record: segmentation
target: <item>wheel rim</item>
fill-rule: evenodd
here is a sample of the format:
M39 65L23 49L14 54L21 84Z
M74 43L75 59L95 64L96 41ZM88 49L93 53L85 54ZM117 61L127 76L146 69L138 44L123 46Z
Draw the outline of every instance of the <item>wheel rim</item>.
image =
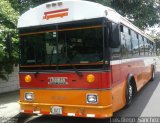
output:
M132 91L132 87L133 86L129 85L129 99L131 102L132 97L133 89Z

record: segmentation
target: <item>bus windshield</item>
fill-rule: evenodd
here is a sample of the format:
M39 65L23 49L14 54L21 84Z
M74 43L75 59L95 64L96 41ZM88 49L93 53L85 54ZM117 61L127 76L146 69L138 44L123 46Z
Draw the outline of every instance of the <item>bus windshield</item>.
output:
M102 69L103 57L103 29L101 25L98 25L94 26L88 26L72 28L68 28L55 30L51 31L47 31L39 33L29 33L21 36L22 43L21 48L21 66L33 66L31 67L38 66L53 66L57 67L58 65L59 69L71 68L68 65L73 64L75 65L79 68L90 68L89 66L95 67L97 68L101 67Z

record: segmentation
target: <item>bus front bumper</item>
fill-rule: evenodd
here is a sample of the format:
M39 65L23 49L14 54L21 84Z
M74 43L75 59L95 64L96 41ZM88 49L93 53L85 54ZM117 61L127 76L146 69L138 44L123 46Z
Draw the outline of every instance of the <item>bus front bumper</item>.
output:
M57 90L21 90L20 93L20 100L19 102L21 110L20 112L23 113L33 114L52 115L68 116L77 117L84 117L101 118L105 118L110 117L113 115L111 99L111 94L110 90L101 91L99 90L95 91L85 90L71 90L67 91ZM98 104L87 104L86 101L86 94L89 93L97 93L95 94L99 95L99 100ZM24 98L24 94L27 92L33 92L35 97L33 101L26 101ZM57 114L54 112L53 111L54 108L58 108L55 110L59 110L60 109L62 111L57 112Z
M104 106L87 106L71 105L61 105L57 104L57 105L38 103L27 103L19 102L20 106L21 104L21 108L20 112L23 113L31 114L42 115L51 115L64 116L81 117L103 118L112 117L112 105ZM63 114L53 114L51 110L53 109L51 108L55 106L56 107L62 107L63 112L61 113Z

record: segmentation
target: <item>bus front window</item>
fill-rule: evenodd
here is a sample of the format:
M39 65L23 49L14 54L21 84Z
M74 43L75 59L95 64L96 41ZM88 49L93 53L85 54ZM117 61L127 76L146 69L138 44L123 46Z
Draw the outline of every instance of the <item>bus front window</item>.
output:
M67 56L71 61L74 64L88 63L99 62L103 60L103 53L102 32L102 28L94 28L92 29L85 29L75 30L69 31L59 32L59 43L58 45L59 49L59 54L60 58L66 59L66 60L60 60L61 65L62 64L66 64L67 60Z
M91 69L102 68L103 66L103 27L100 25L96 26L90 26L74 28L64 28L53 31L46 32L46 31L38 33L36 33L38 32L21 35L21 45L22 43L21 52L21 66L27 66L29 67L40 66L41 68L45 66L52 67L56 67L52 69L56 69L68 69L72 69L71 65L75 65L77 69L87 69L87 68Z

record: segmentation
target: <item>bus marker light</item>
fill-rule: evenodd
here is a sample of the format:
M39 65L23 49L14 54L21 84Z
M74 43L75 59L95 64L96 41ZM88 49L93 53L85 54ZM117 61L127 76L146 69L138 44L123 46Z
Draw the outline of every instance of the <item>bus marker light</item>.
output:
M106 9L105 11L105 15L107 16L108 15L108 11Z
M50 8L51 6L51 4L46 4L46 8Z
M58 2L58 6L60 6L64 4L62 2Z
M30 75L26 75L25 78L25 82L27 83L31 82L32 79Z
M55 7L56 5L56 3L52 3L52 7Z
M87 74L87 82L91 83L95 81L95 76L93 74L89 74L88 76Z

